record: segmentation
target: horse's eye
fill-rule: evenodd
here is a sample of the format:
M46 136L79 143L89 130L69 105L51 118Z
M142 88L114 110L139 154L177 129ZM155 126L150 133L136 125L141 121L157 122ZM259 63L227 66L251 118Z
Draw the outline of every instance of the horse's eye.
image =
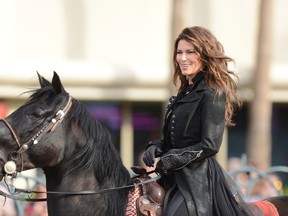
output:
M39 108L35 109L33 113L30 114L32 115L37 118L38 118L44 115L44 110L42 108Z

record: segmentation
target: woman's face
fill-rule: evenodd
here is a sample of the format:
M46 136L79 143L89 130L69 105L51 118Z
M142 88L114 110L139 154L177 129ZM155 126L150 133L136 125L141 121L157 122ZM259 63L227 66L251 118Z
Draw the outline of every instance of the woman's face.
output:
M181 39L178 44L177 51L176 60L179 65L180 68L183 75L186 76L187 80L191 83L193 78L197 73L201 71L202 67L202 62L200 58L193 45L185 40Z

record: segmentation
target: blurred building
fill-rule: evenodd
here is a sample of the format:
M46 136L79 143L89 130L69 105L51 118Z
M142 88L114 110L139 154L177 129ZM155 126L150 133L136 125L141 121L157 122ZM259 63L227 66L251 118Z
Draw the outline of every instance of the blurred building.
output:
M170 95L171 61L172 36L171 19L173 7L172 0L120 0L84 0L52 0L48 1L26 0L0 0L0 116L4 117L24 102L28 95L22 93L31 88L38 87L36 70L50 81L54 70L58 73L67 91L74 97L84 103L94 116L103 122L112 133L113 142L120 152L125 165L139 164L138 160L147 142L161 135L163 108ZM237 64L235 70L239 71L242 98L247 102L251 99L251 91L250 86L256 58L255 54L258 24L258 0L227 1L223 0L184 0L185 8L183 15L185 19L185 26L201 25L212 30L225 47L226 54L234 58ZM272 84L271 97L273 104L273 153L273 163L288 164L287 152L288 106L288 43L287 39L288 31L287 25L288 15L285 10L288 6L287 0L274 0L274 33L273 63L271 69L271 80ZM225 140L228 145L226 156L240 156L245 150L245 137L247 126L247 103L235 119L237 126L228 130Z

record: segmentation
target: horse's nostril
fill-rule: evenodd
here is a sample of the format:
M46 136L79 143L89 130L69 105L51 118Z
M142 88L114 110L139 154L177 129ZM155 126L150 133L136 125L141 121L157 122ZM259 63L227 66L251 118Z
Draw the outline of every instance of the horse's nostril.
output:
M1 182L4 176L3 170L4 166L4 162L3 164L1 160L0 165L0 180Z

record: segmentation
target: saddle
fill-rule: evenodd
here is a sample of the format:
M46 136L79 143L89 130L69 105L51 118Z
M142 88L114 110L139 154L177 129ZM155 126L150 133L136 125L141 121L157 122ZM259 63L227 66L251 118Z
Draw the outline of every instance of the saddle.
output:
M155 181L150 182L145 184L145 183L141 184L141 182L143 182L151 178L148 174L145 168L134 166L135 167L131 167L132 171L139 176L133 178L134 182L135 183L139 184L140 183L140 195L136 200L136 207L137 215L142 216L161 216L162 214L162 209L164 201L165 192L163 188Z

